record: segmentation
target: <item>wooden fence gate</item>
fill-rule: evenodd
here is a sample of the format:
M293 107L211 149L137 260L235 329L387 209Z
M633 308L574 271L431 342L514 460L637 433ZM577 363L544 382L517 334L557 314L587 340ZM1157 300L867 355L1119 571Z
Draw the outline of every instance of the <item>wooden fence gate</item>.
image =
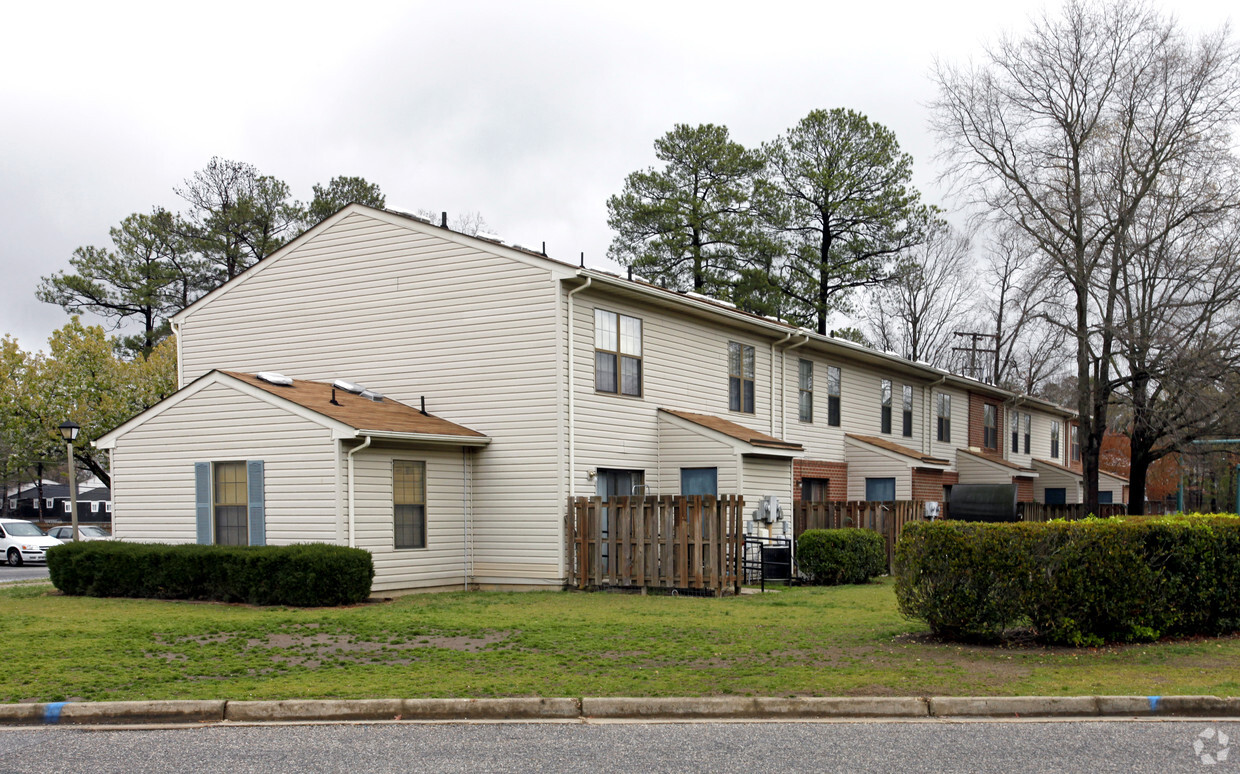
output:
M670 496L616 497L605 500L599 497L569 498L565 524L566 552L569 584L578 588L603 587L663 588L708 591L717 595L740 592L743 531L743 497L736 495L718 496Z

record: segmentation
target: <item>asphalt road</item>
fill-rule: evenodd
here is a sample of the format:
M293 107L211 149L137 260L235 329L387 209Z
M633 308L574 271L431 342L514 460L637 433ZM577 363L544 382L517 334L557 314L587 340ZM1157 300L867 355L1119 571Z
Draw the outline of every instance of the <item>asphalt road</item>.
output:
M0 583L22 580L49 579L49 573L46 563L37 565L27 564L20 567L12 567L4 563L0 563Z
M386 724L238 727L216 726L189 729L100 731L52 727L0 730L0 758L5 769L32 772L262 772L298 771L333 772L632 772L933 772L1183 772L1240 770L1240 722L1191 721L740 723L612 723ZM1224 748L1230 753L1213 765L1203 764L1200 754L1217 755ZM1221 747L1219 732L1227 734L1227 748Z

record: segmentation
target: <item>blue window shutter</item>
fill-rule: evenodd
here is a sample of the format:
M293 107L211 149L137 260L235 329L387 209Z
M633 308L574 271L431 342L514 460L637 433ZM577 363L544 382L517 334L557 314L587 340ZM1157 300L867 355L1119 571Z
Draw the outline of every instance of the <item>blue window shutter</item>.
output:
M211 514L212 508L211 485L211 462L195 462L194 466L195 470L196 508L197 544L212 544L212 533Z
M250 460L246 462L247 470L249 545L260 546L266 544L264 489L264 462L260 460Z

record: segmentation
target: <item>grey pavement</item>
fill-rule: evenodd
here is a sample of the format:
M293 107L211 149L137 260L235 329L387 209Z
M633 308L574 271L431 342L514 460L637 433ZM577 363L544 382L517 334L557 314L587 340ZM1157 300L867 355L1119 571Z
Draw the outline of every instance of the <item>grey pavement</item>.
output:
M0 561L0 583L24 580L36 580L40 579L47 580L50 575L46 564L31 565L27 564L20 567L12 567Z
M1201 757L1240 747L1240 722L1200 720L1078 721L893 721L734 723L555 722L549 723L414 723L232 726L226 724L165 730L95 730L58 727L0 729L0 757L6 769L33 772L230 772L479 772L862 772L1175 772L1240 770L1240 752L1208 766Z

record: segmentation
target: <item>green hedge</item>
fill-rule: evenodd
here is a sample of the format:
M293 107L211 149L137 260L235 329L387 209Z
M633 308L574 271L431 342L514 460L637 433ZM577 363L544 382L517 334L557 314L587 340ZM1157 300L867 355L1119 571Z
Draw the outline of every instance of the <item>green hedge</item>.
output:
M185 545L93 541L64 544L50 549L46 555L52 583L64 594L105 597L127 597L241 602L260 605L329 606L360 603L369 597L374 571L372 557L366 550L323 544L252 547Z
M995 641L1015 627L1029 627L1040 641L1056 644L1096 645L1111 641L1149 641L1162 636L1215 635L1240 629L1240 517L1178 516L1174 517L1093 519L1020 524L991 524L944 521L906 524L895 555L896 593L901 613L926 622L939 637L970 641Z
M806 575L810 583L828 585L865 583L872 578L882 574L887 570L886 544L884 538L874 531L852 528L807 530L799 537L797 543L797 563L801 572Z

